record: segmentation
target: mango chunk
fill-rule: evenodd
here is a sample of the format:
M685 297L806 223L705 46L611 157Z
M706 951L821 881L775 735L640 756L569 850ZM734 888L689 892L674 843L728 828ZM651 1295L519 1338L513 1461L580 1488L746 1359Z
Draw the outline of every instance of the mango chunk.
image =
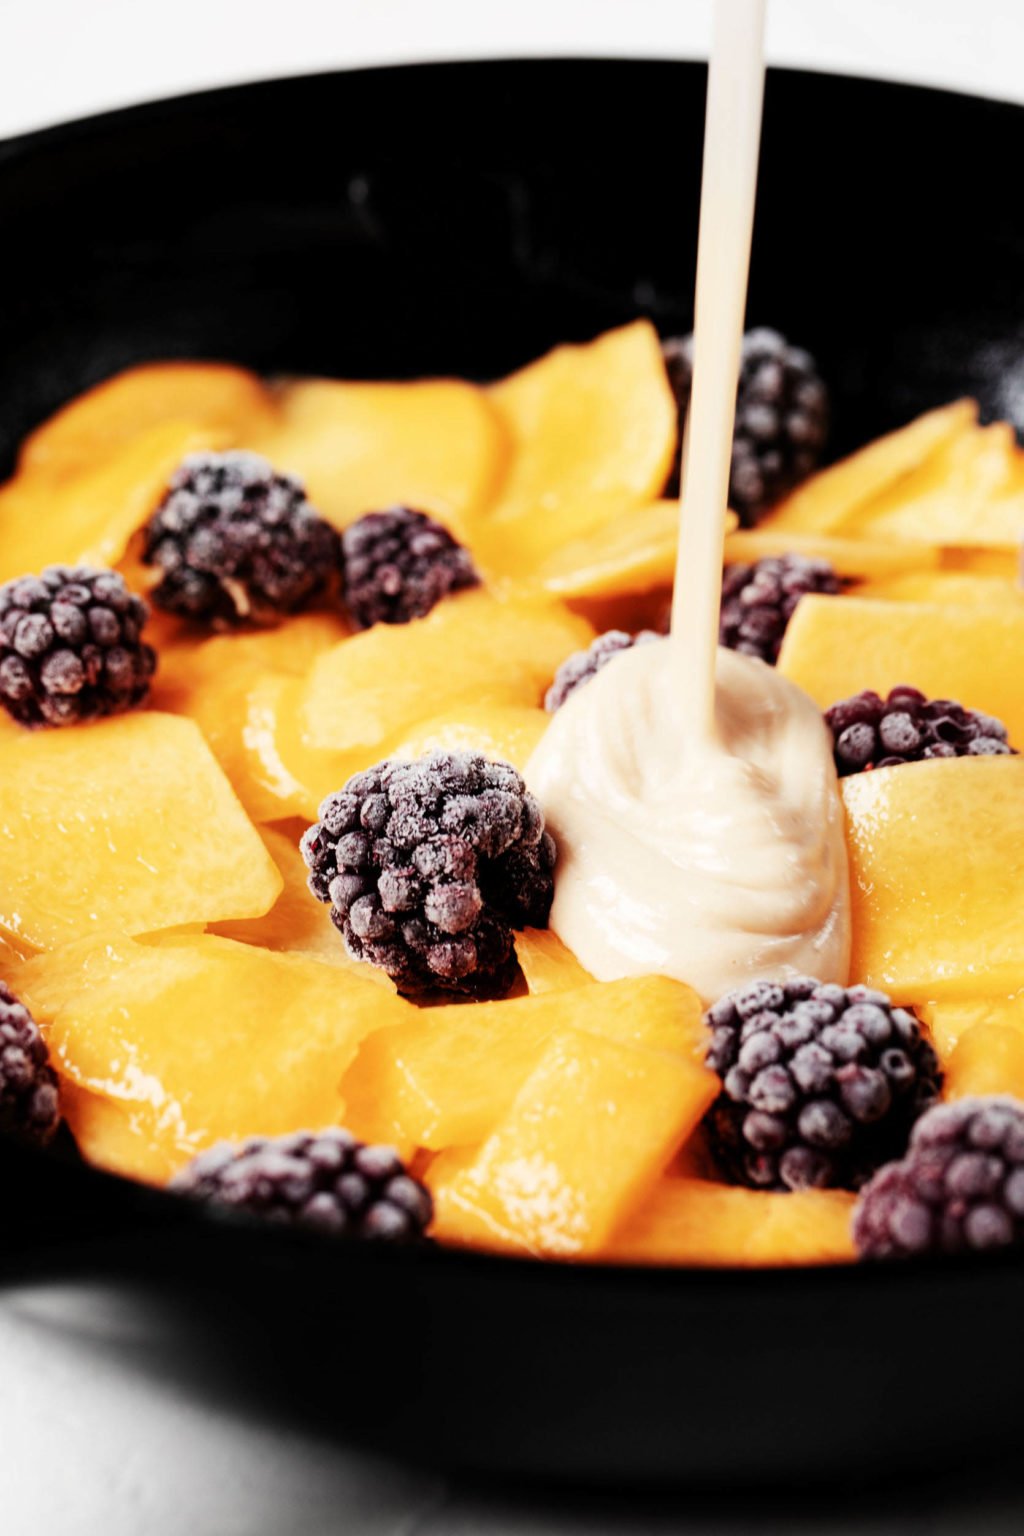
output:
M1024 614L1024 592L1013 583L999 576L955 571L914 571L870 582L858 589L858 597L890 601L925 603L935 605L988 609L994 606L1008 607Z
M812 595L801 600L787 630L779 659L779 670L825 708L862 690L873 689L884 695L893 685L910 684L934 698L955 699L966 707L997 716L1007 727L1011 744L1024 749L1024 692L1019 681L1024 675L1024 610L1002 604L986 609L879 601L851 596L827 597Z
M594 979L563 942L552 930L527 929L515 936L516 953L529 991L532 995L568 991L592 983Z
M565 1028L554 1035L508 1112L469 1167L454 1175L444 1192L445 1236L459 1241L459 1215L463 1218L463 1238L540 1255L568 1257L598 1254L641 1193L659 1174L705 1113L718 1088L717 1078L694 1060Z
M897 543L810 532L799 532L762 525L754 529L738 529L727 536L725 547L725 563L752 563L762 558L790 553L828 560L840 576L856 579L882 579L907 572L926 571L939 567L940 551L933 544L904 542Z
M462 381L446 379L399 383L351 382L312 379L286 385L278 395L279 423L250 444L279 467L303 478L312 504L340 529L367 512L401 504L433 513L465 542L475 516L492 497L508 453L502 421L483 390Z
M841 781L851 865L853 947L851 977L889 992L902 1002L971 998L980 994L1009 993L1024 986L1024 925L1020 918L1020 894L1024 884L1024 759L1009 756L931 760L858 774Z
M590 534L562 545L537 568L532 578L535 585L561 598L603 597L645 592L662 585L671 585L675 571L680 515L678 501L664 499L636 508L596 529ZM736 528L737 518L729 512L727 528Z
M0 927L26 947L45 950L89 934L150 932L183 924L256 916L268 911L281 890L282 879L194 722L147 711L73 729L19 733L6 740L0 759Z
M1024 990L1006 997L988 996L947 999L922 1005L917 1012L927 1027L930 1038L942 1063L947 1065L960 1040L973 1026L982 1024L1021 1029L1024 1034Z
M1006 422L982 428L976 426L944 443L918 471L874 501L858 509L845 528L880 540L929 540L942 545L1018 548L1024 523L1024 455L1017 449L1013 428Z
M340 1080L363 1037L412 1010L410 1005L363 978L312 957L270 952L215 936L162 937L147 944L118 939L93 950L81 943L26 962L16 978L21 995L42 1025L58 1072L80 1089L114 1102L128 1118L103 1150L103 1131L98 1132L97 1160L125 1174L148 1177L161 1159L166 1173L212 1142L335 1124L341 1120Z
M669 472L676 444L676 410L656 333L647 321L638 321L582 346L561 346L493 387L489 393L511 443L511 460L499 493L481 525L479 548L486 565L505 574L519 575L538 566L564 544L585 538L659 496Z
M554 1033L569 1026L614 1040L698 1059L704 1042L701 1004L690 988L662 977L644 977L470 1006L457 1004L422 1010L398 1029L383 1032L368 1041L342 1084L349 1126L367 1139L438 1150L481 1142L507 1111Z
M474 751L491 760L508 762L522 773L548 726L550 717L543 708L512 704L460 705L453 714L434 717L418 724L398 742L388 747L388 756L412 760L436 750L455 751Z
M498 703L537 706L562 659L589 644L594 632L585 620L554 603L503 602L484 591L469 591L443 601L428 616L407 626L379 625L326 652L314 662L300 708L299 725L309 747L347 752L369 750L371 763L384 747L422 720L453 712L462 704Z
M272 395L256 375L226 364L179 362L150 363L123 371L76 397L27 437L19 455L19 470L40 471L52 476L92 464L150 429L186 421L221 434L233 442L266 428L275 413Z
M619 1262L657 1264L755 1266L829 1263L853 1260L856 1256L850 1229L855 1196L840 1190L809 1190L796 1193L777 1193L751 1190L688 1178L666 1178L658 1182L649 1196L614 1235L600 1257Z
M973 1025L963 1033L945 1067L944 1097L951 1099L980 1095L1010 1095L1024 1100L1024 1029L1017 1025L988 1022Z
M368 964L362 964L350 958L341 935L331 921L329 907L312 896L307 883L308 872L299 848L299 839L304 828L297 822L287 828L266 827L261 830L262 840L282 876L283 888L273 907L263 917L210 924L207 932L274 951L303 954L355 971L361 980L393 992L394 988L384 972Z
M223 446L224 435L190 421L173 421L156 425L128 440L100 460L88 461L56 483L41 475L19 476L0 493L0 582L38 571L51 564L117 565L137 529L143 526L158 504L175 469L187 454Z
M970 431L977 419L977 405L972 400L961 400L922 415L907 426L878 439L838 463L820 471L786 497L766 518L761 527L773 534L784 529L818 534L839 532L860 509L916 471L947 444Z

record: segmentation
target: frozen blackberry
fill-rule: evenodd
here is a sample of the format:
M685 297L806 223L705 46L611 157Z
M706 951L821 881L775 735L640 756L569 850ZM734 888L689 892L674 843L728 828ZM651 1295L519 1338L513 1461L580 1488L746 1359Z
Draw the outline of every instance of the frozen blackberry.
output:
M414 762L387 760L357 775L319 807L320 821L308 830L301 843L313 895L327 904L352 956L383 968L403 993L415 994L437 989L477 996L496 996L507 991L517 973L512 928L546 926L553 892L554 846L537 803L513 767L466 752L435 752Z
M842 583L830 563L823 559L785 554L763 558L754 563L739 563L726 566L723 573L719 634L721 644L738 652L755 656L771 664L777 660L786 628L801 598L811 593L838 595L842 590Z
M200 453L186 458L175 473L166 494L144 531L143 560L161 571L161 580L151 593L155 604L184 618L226 626L244 622L269 623L303 608L330 589L337 579L339 545L337 533L311 507L299 480L276 472L265 459L249 452Z
M1024 1244L1024 1103L1009 1097L975 1097L937 1106L923 1116L914 1128L905 1157L880 1169L862 1191L854 1213L853 1234L860 1256L873 1260L1007 1248Z
M47 1048L37 1026L29 1013L4 983L0 981L0 1132L37 1145L43 1145L50 1141L57 1128L59 1116L57 1079L49 1064Z
M62 726L84 722L130 709L145 701L156 665L155 651L140 638L149 613L146 603L130 592L121 576L113 571L53 566L36 576L23 577L0 586L0 701L13 718L25 726Z
M953 700L929 700L923 693L907 685L891 689L884 701L876 692L866 691L832 706L824 715L833 739L836 768L841 777L868 769L943 757L998 755L1011 753L1006 726L994 717L965 708Z
M402 624L425 615L449 593L480 584L469 552L439 523L423 513L402 506L367 514L348 527L342 535L344 597L350 614L359 628L368 628L377 623Z
M757 327L743 337L730 477L729 503L745 526L754 525L765 511L813 472L820 460L828 429L828 393L810 353L792 346L777 331ZM691 392L693 360L693 336L667 340L662 344L666 370L678 405L680 445ZM677 464L666 488L668 494L679 493L679 469Z
M345 1129L331 1128L316 1133L302 1132L272 1138L254 1137L239 1144L221 1143L196 1156L169 1184L172 1190L198 1200L283 1225L313 1229L333 1235L369 1240L405 1243L422 1238L433 1216L432 1198L426 1188L410 1175L393 1148L364 1145Z
M937 1095L940 1075L937 1059L913 1012L893 1006L884 994L859 985L848 988L799 978L785 982L758 981L725 995L705 1016L712 1035L706 1060L723 1080L723 1091L709 1113L708 1126L716 1157L732 1180L758 1188L794 1190L826 1186L857 1188L876 1168L904 1150L913 1123Z
M559 667L554 679L545 696L544 704L547 712L555 713L575 691L593 678L614 656L639 644L644 644L664 638L654 631L645 630L633 635L620 630L610 630L598 636L587 649L574 653Z

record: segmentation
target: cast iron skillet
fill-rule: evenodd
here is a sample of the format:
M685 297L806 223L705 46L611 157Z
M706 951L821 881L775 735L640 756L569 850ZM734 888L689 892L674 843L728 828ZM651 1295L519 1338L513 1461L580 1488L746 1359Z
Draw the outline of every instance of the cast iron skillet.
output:
M134 360L175 356L233 359L262 370L359 376L496 375L551 346L647 312L665 332L689 327L705 73L698 65L608 62L512 62L379 70L263 84L134 109L0 145L0 201L5 217L0 343L0 460L8 464L23 433L67 397ZM70 1158L1 1146L0 1213L5 1275L109 1273L159 1294L161 1325L180 1338L180 1358L230 1388L374 1446L431 1463L502 1473L604 1481L808 1480L854 1471L859 1478L993 1450L1015 1429L1024 1346L1019 1260L898 1269L717 1272L574 1268L436 1251L385 1254L222 1223L159 1193L90 1171ZM1004 172L1024 157L1024 112L968 98L837 78L773 72L769 80L749 319L778 326L815 351L833 388L837 452L960 393L974 392L993 416L1022 410L1024 208Z

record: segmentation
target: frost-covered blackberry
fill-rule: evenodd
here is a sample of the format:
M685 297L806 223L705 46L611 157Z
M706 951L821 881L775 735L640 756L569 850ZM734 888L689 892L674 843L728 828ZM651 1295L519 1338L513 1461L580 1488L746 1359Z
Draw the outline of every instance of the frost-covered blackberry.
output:
M395 1150L387 1146L366 1146L344 1129L330 1128L317 1133L301 1132L274 1138L253 1137L240 1144L221 1143L198 1155L169 1184L173 1191L222 1208L285 1225L318 1230L327 1234L371 1241L408 1242L422 1238L433 1216L432 1198L426 1188L410 1175Z
M833 738L836 767L841 777L868 769L930 759L979 755L1003 755L1012 752L1006 726L997 718L965 708L954 700L930 700L918 690L906 685L891 689L884 701L876 692L866 691L832 706L824 715Z
M787 626L801 598L811 593L837 595L842 591L841 581L830 563L822 559L786 554L763 558L753 563L740 563L727 565L723 573L719 636L722 645L741 653L755 656L772 665L777 660Z
M31 1015L4 983L0 981L0 1132L30 1143L44 1145L51 1139L58 1126L59 1110L57 1079L50 1065L46 1045Z
M276 472L264 458L244 451L195 454L185 459L173 476L166 496L144 531L143 560L159 569L162 578L150 594L155 604L184 618L225 626L244 622L269 623L301 609L329 590L337 580L339 549L337 532L312 509L299 480Z
M145 700L156 665L156 653L141 637L149 612L146 603L130 592L121 576L114 571L53 566L36 576L26 576L0 586L0 702L14 719L26 726L60 726L76 724L131 709Z
M1020 1247L1024 1240L1024 1104L1014 1098L995 1096L967 1098L933 1108L916 1123L905 1157L880 1169L861 1193L854 1215L853 1236L862 1258L889 1259Z
M516 976L513 928L546 926L552 897L555 850L540 808L513 767L467 752L435 752L416 761L387 760L357 775L319 807L320 820L306 832L301 845L314 895L331 906L331 915L353 957L381 966L405 994L439 989L477 996L502 995Z
M729 503L745 525L753 525L769 507L811 474L820 461L828 429L828 392L810 353L790 345L779 333L766 327L750 330L743 338L730 476ZM666 369L677 402L680 444L692 387L693 335L665 341L663 347ZM678 465L666 489L671 493L679 491Z
M939 1085L939 1064L913 1012L893 1006L885 994L858 985L848 988L800 977L786 982L757 981L728 994L710 1009L705 1019L712 1033L707 1062L722 1077L723 1091L709 1113L709 1131L718 1160L732 1180L765 1189L799 1189L824 1186L857 1187L880 1165L902 1152L916 1118L936 1097Z
M633 635L621 630L610 630L600 635L585 649L571 655L559 668L544 700L546 711L555 713L574 692L593 678L613 657L638 644L644 644L664 638L653 631L645 630Z
M349 526L342 535L344 595L349 614L360 628L368 628L377 623L402 624L425 615L450 593L480 584L469 551L458 543L444 526L421 512L398 506L388 510L368 513Z

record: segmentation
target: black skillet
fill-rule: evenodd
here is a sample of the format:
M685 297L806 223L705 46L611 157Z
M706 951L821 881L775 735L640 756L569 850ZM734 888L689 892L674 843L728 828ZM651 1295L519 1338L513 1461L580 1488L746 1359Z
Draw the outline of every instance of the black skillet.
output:
M546 349L646 312L666 334L690 325L705 72L699 65L559 61L386 69L256 85L134 109L1 144L0 467L7 468L26 429L83 387L136 360L176 356L231 359L268 371L374 377L448 373L491 378ZM223 1224L161 1194L88 1170L67 1156L34 1154L0 1146L0 1260L6 1277L106 1274L157 1295L159 1325L197 1375L288 1416L302 1414L371 1446L439 1465L590 1481L802 1481L938 1466L1000 1449L1003 1433L1016 1434L1024 1338L1024 1267L1015 1259L928 1268L718 1272L576 1268L436 1251L382 1253ZM833 389L837 452L964 392L977 394L989 416L1024 412L1024 210L1013 169L1024 159L1024 111L966 97L831 77L771 72L749 314L814 350Z

